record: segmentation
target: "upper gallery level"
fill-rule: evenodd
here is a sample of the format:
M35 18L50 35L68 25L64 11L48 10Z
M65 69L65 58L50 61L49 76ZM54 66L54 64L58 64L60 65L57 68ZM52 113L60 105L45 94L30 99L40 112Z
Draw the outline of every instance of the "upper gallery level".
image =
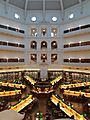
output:
M24 37L25 31L20 29L21 28L12 27L8 25L6 25L0 24L0 33L5 33L11 35L20 37Z
M64 30L63 34L64 32L64 37L68 37L81 34L86 33L90 33L90 24L84 24L86 25L81 25L74 27L69 28L65 30Z
M86 51L84 50L90 50L90 41L78 41L80 42L75 42L66 44L65 43L63 47L66 48L63 50L67 52L68 50L68 52L71 51L84 51L82 50Z
M53 24L59 24L66 23L70 21L70 22L74 20L78 19L82 17L85 17L90 15L89 9L90 5L90 1L88 0L57 0L53 1L55 0L33 0L35 1L31 0L14 0L16 1L10 0L3 0L1 1L0 2L0 11L3 11L0 14L0 16L4 17L8 17L6 18L11 19L19 22L25 24L41 24L41 22L46 21L46 23Z
M89 19L90 21L90 14L89 10L90 2L89 0L81 0L81 2L78 0L72 0L70 3L70 0L67 0L67 2L64 0L55 0L57 1L49 0L50 1L44 0L35 1L29 0L25 2L24 0L23 1L23 2L20 0L18 3L18 0L12 2L12 0L4 0L0 1L0 11L2 11L0 14L0 33L4 33L16 36L23 37L29 37L33 39L34 38L36 39L40 37L55 38L60 37L63 33L65 38L66 36L79 33L79 32L82 33L86 31L88 32L90 28L89 29L90 24ZM83 6L83 10L82 8Z

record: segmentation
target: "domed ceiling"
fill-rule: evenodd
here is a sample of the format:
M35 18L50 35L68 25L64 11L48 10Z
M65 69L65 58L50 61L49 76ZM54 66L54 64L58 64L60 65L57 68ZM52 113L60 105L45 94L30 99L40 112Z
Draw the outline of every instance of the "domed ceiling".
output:
M77 4L82 4L83 1L87 1L85 0L2 0L8 3L18 7L24 10L44 10L42 9L49 10L64 10L68 8Z

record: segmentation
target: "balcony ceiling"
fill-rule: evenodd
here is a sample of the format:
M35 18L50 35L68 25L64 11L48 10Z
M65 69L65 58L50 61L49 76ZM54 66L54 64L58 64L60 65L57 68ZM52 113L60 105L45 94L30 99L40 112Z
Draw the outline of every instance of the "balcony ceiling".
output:
M24 10L43 10L44 7L44 10L63 10L68 8L77 4L81 4L83 1L87 1L85 0L2 0L4 1L15 6L20 8Z

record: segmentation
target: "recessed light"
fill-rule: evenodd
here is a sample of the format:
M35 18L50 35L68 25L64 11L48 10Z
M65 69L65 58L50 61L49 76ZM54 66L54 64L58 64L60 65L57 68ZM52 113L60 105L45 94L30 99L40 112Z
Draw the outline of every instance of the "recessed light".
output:
M31 19L34 23L36 21L36 17L32 17Z
M74 18L74 14L72 12L69 16L69 19L73 19Z
M55 22L57 21L57 17L52 17L52 21Z
M16 12L14 16L16 19L20 19L20 17Z

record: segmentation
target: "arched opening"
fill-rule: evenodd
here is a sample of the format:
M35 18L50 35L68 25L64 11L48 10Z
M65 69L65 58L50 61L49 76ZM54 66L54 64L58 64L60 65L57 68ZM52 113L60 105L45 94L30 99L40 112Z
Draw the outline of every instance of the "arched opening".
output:
M47 42L46 41L42 41L41 44L41 49L47 49Z
M46 28L42 28L41 31L42 37L46 36L47 30Z
M33 62L37 62L37 54L31 54L31 61Z
M51 54L51 61L53 64L56 60L57 62L57 54Z
M46 62L44 61L47 60L47 54L41 54L41 58L42 62Z
M31 44L31 48L33 49L37 49L37 42L36 41L32 41Z
M52 28L51 31L51 37L56 37L57 35L57 28Z
M52 41L51 44L51 49L57 49L57 42L56 41Z

